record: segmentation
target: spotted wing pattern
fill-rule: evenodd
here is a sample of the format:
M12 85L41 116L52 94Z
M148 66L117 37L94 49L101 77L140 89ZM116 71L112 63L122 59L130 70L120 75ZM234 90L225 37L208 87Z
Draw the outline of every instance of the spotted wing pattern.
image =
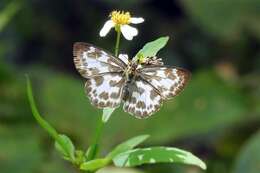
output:
M103 108L110 107L112 108L120 105L122 98L122 93L125 83L125 79L123 76L123 72L126 67L125 61L114 57L110 54L101 49L98 48L87 43L78 42L74 44L74 48L73 52L74 56L74 61L76 68L82 76L86 78L87 80L85 84L85 88L86 94L90 100L91 104L99 108Z
M173 97L183 90L183 89L187 83L190 77L190 72L184 69L178 68L171 68L163 66L159 67L148 67L140 69L140 71L142 78L148 82L155 88L158 90L163 99L169 99Z
M76 67L76 68L83 77L88 78L92 77L93 76L98 76L106 73L113 72L122 72L126 66L126 65L123 61L119 59L114 57L110 54L101 49L91 45L91 44L80 42L76 42L73 47L74 63Z
M75 65L80 74L87 79L85 86L86 95L87 95L93 105L99 108L111 107L112 108L119 106L123 98L124 101L123 110L139 118L147 118L153 113L159 110L163 100L171 98L179 93L185 86L190 76L189 72L183 69L177 68L171 68L164 66L157 66L151 65L142 67L133 72L137 74L133 79L127 81L124 72L127 67L128 60L127 56L122 55L116 58L103 50L86 43L79 42L74 44L74 48L73 52Z
M129 113L140 119L149 117L154 112L158 111L162 103L162 98L158 93L154 87L147 82L141 79L137 79L126 85L126 89L127 93L124 99L124 105L123 107L124 111Z
M122 98L123 89L125 84L125 79L123 78L121 73L108 73L101 76L98 76L88 79L85 84L85 89L86 93L90 100L92 104L93 105L99 108L103 108L108 107L112 108L120 105Z

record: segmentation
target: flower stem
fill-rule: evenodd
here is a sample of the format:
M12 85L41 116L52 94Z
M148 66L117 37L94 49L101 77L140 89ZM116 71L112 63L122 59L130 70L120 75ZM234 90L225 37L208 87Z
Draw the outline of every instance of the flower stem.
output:
M121 33L119 26L116 30L117 34L116 42L115 49L115 56L118 57L119 47L120 43L120 39Z
M93 139L93 143L92 144L88 150L87 155L87 161L89 161L95 159L96 155L97 156L99 148L99 142L101 137L105 122L102 121L102 117L98 120L96 130L95 129L95 134Z

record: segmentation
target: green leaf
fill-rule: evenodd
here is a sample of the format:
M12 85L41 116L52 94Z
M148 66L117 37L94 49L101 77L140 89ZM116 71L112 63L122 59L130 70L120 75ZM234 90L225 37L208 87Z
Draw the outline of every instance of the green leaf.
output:
M234 171L233 169L232 173L259 173L260 154L260 130L250 138L242 148L242 149L238 155L234 167Z
M151 42L146 43L142 49L137 53L136 57L140 58L144 58L156 56L157 52L162 48L165 46L169 39L169 37L167 36L165 37L161 37Z
M62 146L59 142L55 141L55 148L63 155L64 159L73 161L74 159L75 161L75 148L72 142L69 137L65 136L67 135L60 134L59 136L60 140L61 143L62 141Z
M104 167L110 163L110 160L105 158L103 159L98 159L92 160L88 162L83 163L80 165L80 169L82 170L89 171L95 171L99 169Z
M169 147L151 147L153 148L136 149L122 153L116 156L113 160L114 164L119 167L131 167L140 165L145 164L151 164L164 162L165 163L181 163L199 166L200 168L205 169L206 169L206 167L205 163L191 153L180 149Z
M137 136L130 139L120 144L113 150L107 155L107 159L108 158L112 159L119 154L127 151L132 149L144 141L150 136L148 135L139 135L141 136Z
M110 167L105 167L98 171L98 173L144 173L146 172L137 169L131 168L126 168Z
M83 163L84 162L86 162L86 159L84 151L80 150L75 150L75 159L74 163L75 165L79 165Z
M103 111L102 120L105 124L107 122L115 109L116 108L104 108Z

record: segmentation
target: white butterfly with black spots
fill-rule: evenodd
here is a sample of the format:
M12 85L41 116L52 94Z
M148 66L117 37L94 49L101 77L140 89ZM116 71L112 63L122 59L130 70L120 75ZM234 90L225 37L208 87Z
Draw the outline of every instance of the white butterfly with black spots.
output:
M74 43L73 49L74 61L76 68L83 77L87 79L85 86L86 94L90 100L91 104L99 108L114 108L120 106L120 103L123 102L123 110L138 118L146 118L148 117L160 109L163 100L167 100L172 98L178 94L183 89L190 77L190 72L184 69L164 66L161 60L156 58L157 57L148 58L146 62L140 63L135 57L129 62L127 55L120 54L118 58L105 51L90 44L81 42Z

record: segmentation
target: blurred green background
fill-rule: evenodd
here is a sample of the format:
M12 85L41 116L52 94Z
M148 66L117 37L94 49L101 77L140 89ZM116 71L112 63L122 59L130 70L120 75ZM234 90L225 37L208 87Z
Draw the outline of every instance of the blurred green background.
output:
M77 72L74 67L72 55L72 46L74 42L79 41L89 42L112 52L114 43L115 34L111 32L107 37L101 39L98 35L99 31L106 20L110 11L116 9L129 11L135 16L141 16L146 19L145 23L136 26L139 30L139 35L130 42L123 40L121 46L121 51L132 56L147 42L166 35L171 36L168 44L159 54L167 64L186 68L192 72L192 79L184 92L174 99L165 103L162 109L148 120L138 120L123 112L121 108L117 110L107 124L103 136L102 154L107 152L118 143L130 137L141 134L149 134L153 136L143 145L165 145L177 147L191 151L207 163L208 168L205 172L195 167L176 164L163 164L144 166L133 169L116 170L111 167L99 173L182 173L260 173L260 36L260 0L210 0L206 1L184 0L167 0L163 1L151 0L62 0L0 0L0 173L72 173L77 171L67 163L62 160L53 148L53 142L50 138L38 125L32 116L26 96L25 87L25 72L31 76L36 100L40 110L46 119L62 133L68 134L79 147L86 149L91 139L91 135L95 129L95 123L102 112L91 106L84 94L84 80Z

